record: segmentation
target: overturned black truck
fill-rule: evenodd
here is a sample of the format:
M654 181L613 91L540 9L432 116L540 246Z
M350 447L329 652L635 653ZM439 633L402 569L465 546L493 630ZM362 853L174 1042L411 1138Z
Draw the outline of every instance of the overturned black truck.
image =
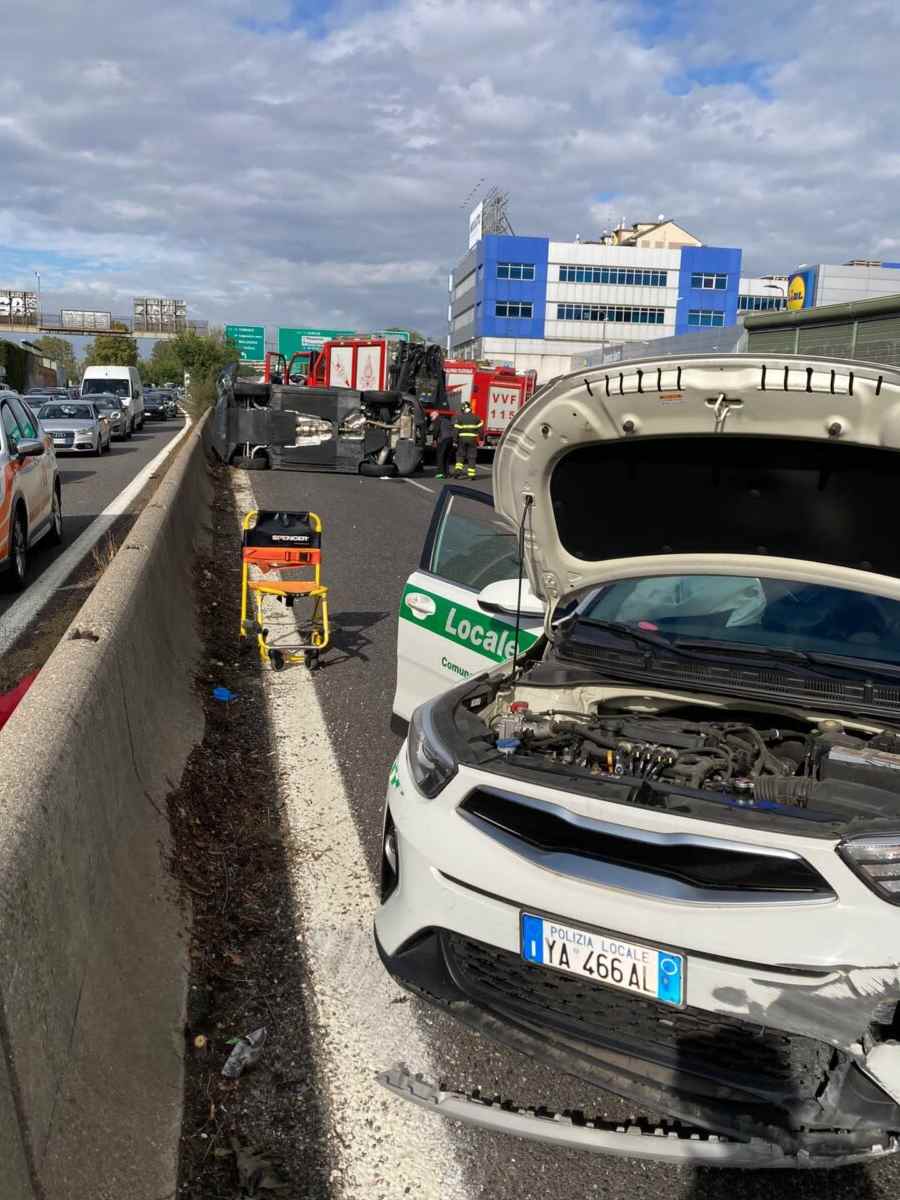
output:
M351 388L251 382L238 377L236 363L222 372L217 381L217 401L211 425L214 449L226 464L247 469L314 469L376 476L413 474L421 467L427 436L428 415L423 402L426 396L428 407L443 404L445 388L442 351L438 345L399 342L392 350L385 390L359 391Z

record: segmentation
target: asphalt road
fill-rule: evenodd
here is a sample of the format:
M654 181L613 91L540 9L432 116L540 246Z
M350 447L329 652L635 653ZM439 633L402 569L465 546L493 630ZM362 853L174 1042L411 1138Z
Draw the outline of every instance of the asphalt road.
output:
M62 546L54 547L45 539L31 553L29 563L29 585L33 584L143 468L183 427L184 417L168 421L148 423L128 441L113 441L110 452L100 457L69 454L57 455L62 484L63 526L64 534ZM14 594L0 593L0 615L18 598ZM135 498L134 511L140 511L141 498Z
M394 687L397 613L404 581L416 566L439 487L430 472L411 481L286 472L253 473L252 484L258 506L276 509L313 509L324 519L323 579L329 586L335 640L313 680L371 876L377 876L385 782L401 741L389 728ZM874 1167L826 1173L710 1172L551 1149L454 1125L449 1127L464 1171L467 1196L491 1196L493 1200L543 1200L552 1193L568 1199L606 1197L612 1200L769 1200L893 1200L900 1192L900 1161L893 1159ZM414 1000L414 1012L444 1084L462 1090L478 1087L524 1104L543 1104L552 1109L574 1108L616 1119L635 1115L632 1107L471 1034L439 1012ZM406 1126L413 1144L420 1121L433 1121L410 1107ZM490 487L489 471L482 467L481 487Z

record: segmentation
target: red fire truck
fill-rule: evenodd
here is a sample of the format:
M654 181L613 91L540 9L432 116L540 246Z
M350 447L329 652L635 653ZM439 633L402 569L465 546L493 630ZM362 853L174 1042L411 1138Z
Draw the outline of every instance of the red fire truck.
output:
M444 367L448 396L455 410L463 400L470 400L474 412L484 421L481 445L495 446L512 418L524 405L535 390L535 374L522 375L507 367L462 360L445 360Z
M264 381L294 382L298 376L303 376L307 387L342 387L363 391L378 391L387 389L391 342L376 338L346 338L325 342L318 353L296 352L288 363L280 352L270 351L266 354Z

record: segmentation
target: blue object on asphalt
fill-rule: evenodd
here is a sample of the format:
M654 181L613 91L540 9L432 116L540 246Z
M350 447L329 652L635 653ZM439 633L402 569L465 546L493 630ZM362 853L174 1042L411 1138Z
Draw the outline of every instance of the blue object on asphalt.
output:
M221 686L216 686L212 692L213 698L219 701L228 702L237 699L237 695L226 688Z

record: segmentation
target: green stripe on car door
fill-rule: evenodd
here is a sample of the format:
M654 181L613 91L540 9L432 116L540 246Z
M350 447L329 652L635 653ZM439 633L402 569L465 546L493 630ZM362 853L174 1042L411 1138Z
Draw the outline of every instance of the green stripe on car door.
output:
M504 662L513 655L515 630L513 625L417 586L408 584L403 593L400 612L401 618L498 663ZM519 652L525 651L537 641L538 635L521 629L518 638Z

